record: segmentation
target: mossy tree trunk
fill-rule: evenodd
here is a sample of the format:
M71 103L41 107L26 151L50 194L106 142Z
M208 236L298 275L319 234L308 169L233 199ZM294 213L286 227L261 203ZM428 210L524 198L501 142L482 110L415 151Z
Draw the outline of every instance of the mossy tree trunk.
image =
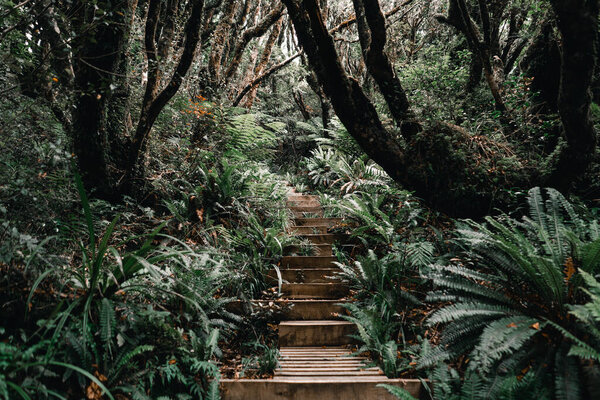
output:
M493 206L500 206L497 195L504 188L527 188L540 183L539 171L515 161L514 171L495 173L494 160L481 159L483 151L476 149L471 136L460 127L442 123L413 136L404 132L408 147L400 146L396 138L384 128L374 106L356 80L347 75L338 56L334 42L324 23L317 0L284 0L298 37L309 62L341 122L369 157L375 161L395 180L436 208L456 216L480 216L490 212ZM565 154L570 157L578 155L584 159L568 165L560 165L556 175L571 183L576 172L581 173L585 168L585 160L591 149L582 145L595 146L595 133L589 127L589 89L595 62L594 53L596 24L582 24L580 18L585 21L598 16L590 2L585 2L587 8L577 7L569 8L568 19L558 23L564 42L559 105L569 149ZM357 16L362 25L361 42L370 74L379 78L379 87L382 92L392 89L401 95L406 96L393 74L389 74L390 65L381 54L385 40L376 18L381 11L377 0L355 0ZM492 162L490 168L471 169L470 158ZM384 96L391 109L399 104L389 104L398 98L388 94ZM487 142L483 147L494 146L493 142ZM458 5L465 6L465 1L456 1ZM371 22L365 11L369 7ZM471 26L472 35L475 28Z

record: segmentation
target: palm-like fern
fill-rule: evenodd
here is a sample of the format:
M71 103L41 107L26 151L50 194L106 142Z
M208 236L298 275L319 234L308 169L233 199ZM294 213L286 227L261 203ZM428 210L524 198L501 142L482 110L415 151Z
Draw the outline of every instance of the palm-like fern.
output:
M544 201L540 188L534 188L529 193L530 216L518 221L508 217L488 218L486 225L467 220L465 228L459 230L458 243L466 248L466 256L470 261L468 265L432 265L426 274L438 288L427 297L431 301L453 302L435 311L428 319L428 325L445 325L440 345L420 360L423 366L436 364L440 360L455 357L469 351L474 362L485 375L494 371L533 367L548 364L555 366L555 372L551 368L533 369L540 375L550 375L556 385L555 394L558 398L581 398L573 387L578 387L578 364L568 355L569 347L564 345L565 337L556 326L573 332L587 329L569 316L567 304L581 301L578 289L582 282L581 276L575 272L577 267L586 272L594 272L600 265L598 225L596 221L586 222L576 214L572 206L556 190L548 189Z
M323 146L318 146L312 153L306 164L308 171L308 175L312 183L316 186L339 188L340 192L344 194L350 193L359 190L365 190L370 187L383 187L387 188L392 181L382 168L371 160L358 157L354 159L333 147Z
M389 377L397 377L399 373L408 368L408 363L407 359L398 357L399 348L396 339L398 330L399 322L394 319L393 313L377 310L377 307L363 308L353 303L343 304L350 312L351 316L343 316L344 319L355 324L359 333L353 336L362 343L362 344L355 354L360 354L366 352L370 352L372 356L381 367L384 373Z

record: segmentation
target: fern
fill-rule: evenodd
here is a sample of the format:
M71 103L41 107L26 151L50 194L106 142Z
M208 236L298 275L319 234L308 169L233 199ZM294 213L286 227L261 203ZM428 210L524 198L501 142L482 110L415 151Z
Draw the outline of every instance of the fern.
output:
M597 360L600 335L594 315L600 316L600 298L594 292L595 284L584 270L597 268L599 247L594 234L595 221L586 221L579 217L563 196L554 190L534 188L529 193L529 216L517 221L505 215L494 218L488 217L484 224L466 220L459 230L457 242L465 249L464 259L470 261L473 266L457 265L433 265L422 269L422 274L430 279L437 289L428 294L428 301L453 301L432 313L427 320L428 325L445 325L439 347L424 354L419 362L420 366L431 366L441 361L467 353L483 375L490 391L500 390L505 379L497 375L498 370L508 368L518 370L528 363L532 363L542 370L541 366L548 363L547 357L554 357L556 368L552 375L555 385L554 394L559 398L579 398L582 383L575 379L581 372L575 357ZM584 281L588 283L590 303L568 306L569 302L575 303L581 301L579 291ZM575 343L567 352L562 345L565 338ZM575 315L579 322L567 317L569 312ZM577 266L581 268L578 274L575 270Z
M379 384L376 386L381 387L386 389L386 390L397 398L401 400L416 400L408 391L402 388L396 386L385 384Z
M217 380L212 380L209 385L209 388L205 398L207 400L219 400L221 399L219 387L219 381Z
M116 326L116 317L114 307L114 305L109 299L105 298L101 300L101 307L99 317L100 330L100 334L101 340L105 343L107 343L113 339Z

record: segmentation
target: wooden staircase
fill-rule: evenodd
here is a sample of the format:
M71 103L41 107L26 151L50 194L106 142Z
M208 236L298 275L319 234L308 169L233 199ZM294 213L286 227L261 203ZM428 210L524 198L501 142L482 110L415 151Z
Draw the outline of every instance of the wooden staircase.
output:
M292 255L283 257L280 268L283 280L282 291L285 298L279 301L292 305L286 320L279 323L280 364L272 379L255 379L251 380L231 379L222 380L222 396L224 400L279 400L283 399L304 400L376 400L396 399L378 384L385 384L403 387L418 398L421 385L419 380L388 379L378 367L368 367L371 363L364 357L352 357L350 347L354 340L349 336L356 331L355 325L338 317L345 311L339 304L348 294L348 287L343 281L333 279L338 267L334 264L335 258L332 253L332 244L342 238L327 232L329 228L338 223L339 219L323 218L323 211L317 196L293 194L288 197L288 204L294 217L294 225L290 227L290 233L300 236L314 244L317 254L310 256L297 255L298 249L290 249Z

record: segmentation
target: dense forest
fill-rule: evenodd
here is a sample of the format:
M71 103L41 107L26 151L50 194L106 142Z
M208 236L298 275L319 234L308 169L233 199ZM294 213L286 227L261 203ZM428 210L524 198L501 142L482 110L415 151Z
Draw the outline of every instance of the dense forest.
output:
M318 384L310 395L256 395L248 389L253 381L268 383L295 369L289 357L301 347L283 348L283 333L304 298L293 291L327 287L327 294L307 296L328 309L325 320L353 328L345 347L360 364L351 374L379 373L378 395L357 395L356 399L493 399L600 400L600 156L597 137L600 121L600 0L0 0L0 399L300 399L331 399ZM328 280L306 285L311 268L290 267L300 259L332 273ZM246 383L243 398L232 395L236 382Z

